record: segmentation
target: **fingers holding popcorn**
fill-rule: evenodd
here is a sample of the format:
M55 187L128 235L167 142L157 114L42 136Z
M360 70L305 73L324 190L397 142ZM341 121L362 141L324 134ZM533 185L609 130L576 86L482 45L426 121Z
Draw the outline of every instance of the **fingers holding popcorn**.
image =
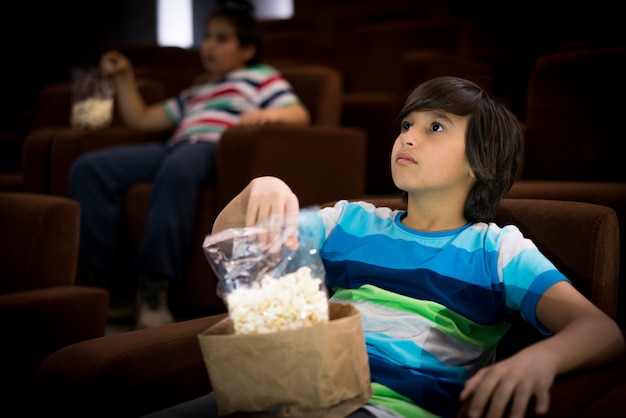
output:
M117 51L108 51L103 54L100 58L100 64L99 66L101 74L106 77L111 76L127 71L131 68L131 64L128 58L119 52Z
M299 203L297 197L283 181L273 177L261 177L251 181L246 212L246 226L252 226L261 222L269 222L268 229L270 235L285 235L283 240L288 247L293 249L297 248L298 243L297 238L297 228L299 207ZM282 241L276 236L268 236L260 238L278 242Z

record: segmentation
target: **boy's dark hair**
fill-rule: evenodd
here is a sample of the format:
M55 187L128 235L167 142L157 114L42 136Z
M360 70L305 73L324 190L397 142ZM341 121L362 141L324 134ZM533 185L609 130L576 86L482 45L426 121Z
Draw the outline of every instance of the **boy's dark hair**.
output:
M207 21L217 18L227 19L236 29L237 37L241 47L253 46L256 48L256 52L252 58L246 63L249 65L257 64L261 62L263 42L262 31L260 24L256 18L254 12L254 5L250 2L246 0L220 0L218 9L210 15Z
M471 222L488 222L493 220L498 205L515 180L522 154L523 140L521 127L517 118L506 105L491 96L477 84L461 78L447 76L432 79L418 85L408 97L398 117L400 122L410 113L415 111L440 110L461 116L469 116L466 137L466 155L477 180L470 191L464 207L464 217Z

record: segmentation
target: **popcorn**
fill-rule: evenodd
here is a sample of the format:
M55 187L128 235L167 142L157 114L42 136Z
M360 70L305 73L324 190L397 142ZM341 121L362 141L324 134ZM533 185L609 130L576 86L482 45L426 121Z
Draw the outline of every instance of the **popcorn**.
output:
M104 64L104 69L107 71L109 71L113 69L114 63L112 60L107 60Z
M287 274L278 278L267 275L263 276L256 287L239 287L229 293L226 300L230 317L233 322L236 333L244 334L259 333L266 333L284 330L290 330L313 325L328 321L328 298L324 289L322 279L311 276L311 269L307 267L300 267L296 272Z
M71 125L75 127L79 127L95 129L108 126L111 123L113 114L113 99L102 99L91 97L74 103L72 107L71 121Z

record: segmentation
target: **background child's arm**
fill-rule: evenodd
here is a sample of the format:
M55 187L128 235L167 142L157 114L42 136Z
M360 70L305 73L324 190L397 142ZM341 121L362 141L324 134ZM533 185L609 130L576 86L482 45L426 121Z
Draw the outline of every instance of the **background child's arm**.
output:
M272 108L253 110L246 112L241 115L240 123L243 125L257 125L273 123L286 123L302 125L308 125L310 122L310 115L308 110L302 104L293 104L288 106L279 108Z
M116 98L116 104L123 120L126 125L136 129L157 131L167 129L173 126L161 105L157 104L147 106L140 93L134 75L133 67L127 57L117 51L108 51L101 56L100 61L100 70L103 75L112 78L115 84Z

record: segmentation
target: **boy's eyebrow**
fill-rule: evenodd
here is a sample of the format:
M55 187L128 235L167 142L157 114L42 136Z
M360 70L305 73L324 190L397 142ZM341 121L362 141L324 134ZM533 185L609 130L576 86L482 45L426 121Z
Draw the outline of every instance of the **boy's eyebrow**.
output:
M442 119L451 124L454 125L454 121L449 117L447 112L444 112L435 110L431 110L429 111L425 111L425 113L428 113L433 117L437 119Z

